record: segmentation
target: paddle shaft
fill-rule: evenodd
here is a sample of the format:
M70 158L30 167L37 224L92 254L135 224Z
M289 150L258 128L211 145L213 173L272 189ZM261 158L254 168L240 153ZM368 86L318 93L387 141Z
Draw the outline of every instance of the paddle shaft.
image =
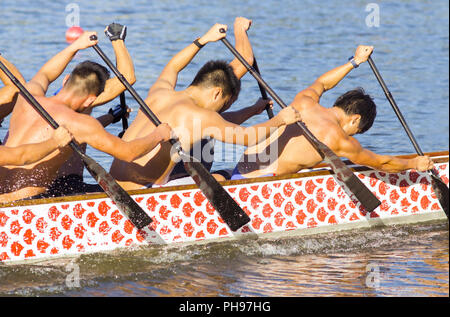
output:
M123 188L119 186L112 176L108 173L95 161L84 153L80 147L79 144L72 140L69 144L74 151L79 155L87 169L109 197L116 203L117 208L123 212L138 229L142 229L153 221L129 195ZM0 60L0 67L20 91L23 96L32 107L55 129L56 129L60 126L39 103L34 97L6 67Z
M422 156L424 155L417 141L411 131L393 97L391 93L388 89L385 83L373 61L369 55L368 62L374 74L382 88L395 113L406 132L412 143L417 153Z
M393 97L391 93L387 87L381 75L371 57L369 55L368 62L374 74L382 88L386 96L399 120L411 141L418 155L423 156L424 154L419 145L417 141L411 131ZM439 201L447 217L449 217L449 193L447 185L443 182L435 168L428 171L432 181L432 186Z
M297 124L302 130L305 137L321 156L325 163L329 164L335 173L337 178L346 184L349 189L358 199L367 211L371 212L382 203L377 198L344 163L337 156L331 149L317 139L307 128L303 122L298 121ZM221 40L224 44L233 54L246 68L258 82L282 108L288 107L265 81L264 81L260 75L240 54L230 43L226 38L222 38ZM223 28L220 32L224 33L226 32Z
M123 108L124 113L122 117L122 125L123 129L119 134L120 139L128 128L127 110L126 102L125 97L125 92L122 92L120 95L120 103L122 110Z
M258 84L260 91L261 95L264 100L268 100L269 99L266 91L260 82L258 80ZM266 111L268 115L269 118L273 118L274 116L273 111L268 104L266 107ZM256 72L260 75L260 71L255 57L254 58L253 66Z
M161 123L160 121L148 107L145 102L126 79L118 70L115 66L98 45L97 44L93 46L94 49L109 67L114 73L117 77L130 93L134 99L138 102L141 107L141 109L150 119L156 126L160 125ZM90 40L95 40L98 38L94 35L92 35Z

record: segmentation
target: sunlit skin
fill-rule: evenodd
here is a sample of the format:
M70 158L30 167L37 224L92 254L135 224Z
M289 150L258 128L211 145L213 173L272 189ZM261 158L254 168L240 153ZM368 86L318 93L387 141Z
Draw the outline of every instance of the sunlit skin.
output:
M97 105L116 98L125 88L116 77L106 81L104 91L98 95L80 91L77 86L66 85L66 78L63 88L58 94L49 98L45 97L49 84L59 77L65 68L79 50L87 48L98 43L89 38L96 32L85 32L82 36L47 62L31 80L25 84L26 88L58 124L66 127L72 134L77 142L81 144L86 143L99 150L127 161L131 161L148 152L161 142L168 140L171 134L171 128L164 124L153 132L131 142L127 142L107 132L99 121L89 115L83 114ZM6 202L29 197L43 193L56 177L58 170L67 159L73 154L69 146L52 152L41 160L34 163L15 167L8 167L0 170L0 179L4 179L5 183L0 187L0 202ZM25 144L41 142L48 139L52 131L50 126L27 102L23 97L19 97L15 105L10 119L9 136L5 145L9 147L15 147ZM117 40L112 45L120 51L117 57L127 55L122 51L126 49L122 41ZM130 81L134 83L134 74L126 73L126 69L122 69ZM124 65L119 60L117 64Z
M174 130L181 143L183 150L188 151L193 144L208 136L227 143L241 144L245 145L254 144L271 134L275 128L299 119L298 113L291 107L287 109L271 120L248 128L227 121L218 113L227 110L233 101L230 96L223 96L221 87L207 87L192 86L180 91L175 91L178 75L191 61L200 49L196 44L190 44L173 57L165 67L157 80L150 89L145 102L162 122L167 122ZM165 184L179 157L175 151L171 153L171 144L167 142L162 144L146 155L130 163L115 159L110 171L122 187L128 190L141 188L151 184ZM138 111L137 116L123 136L123 140L132 140L153 130L154 126L142 111ZM238 17L235 28L237 42L242 43L236 46L243 52L245 58L252 62L253 54L249 45L246 31L250 26L250 20ZM197 41L202 45L219 40L227 35L219 31L222 28L227 29L226 25L216 24ZM233 61L231 65L237 78L241 78L246 72L245 67ZM253 133L256 128L260 128L257 134ZM232 133L225 133L227 129ZM200 132L194 134L194 130Z
M379 170L389 172L397 172L409 169L415 169L419 171L429 170L434 164L428 156L421 156L409 159L403 159L388 155L380 155L362 147L360 143L352 136L359 132L360 115L356 114L348 115L341 109L336 107L326 108L319 104L322 93L334 87L353 69L353 65L349 62L322 75L310 86L297 94L291 105L300 112L302 120L315 137L327 146L340 157L346 157L356 164L367 166ZM278 175L295 173L305 168L312 167L322 161L321 156L303 135L302 131L297 124L282 127L268 139L247 149L237 166L243 176L247 178L256 177L273 173ZM356 49L354 60L358 65L366 61L373 51L373 47L361 45ZM260 153L265 153L269 145L276 143L277 152L271 151L272 160L267 164L263 165L253 158Z

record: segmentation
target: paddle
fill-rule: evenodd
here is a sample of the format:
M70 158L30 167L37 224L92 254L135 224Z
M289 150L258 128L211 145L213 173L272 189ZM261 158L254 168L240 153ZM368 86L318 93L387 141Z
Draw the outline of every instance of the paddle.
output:
M250 221L249 217L207 170L200 161L186 153L182 149L178 139L171 139L171 143L175 148L183 161L186 170L211 204L218 212L222 218L232 231L235 231ZM97 52L138 103L143 111L153 124L157 126L161 123L154 113L150 109L145 102L128 82L104 53L97 44L92 47Z
M258 80L258 84L261 94L262 98L265 100L269 99L266 91L260 82ZM269 105L267 105L266 108L267 113L269 118L273 118L274 116L273 112ZM256 72L260 75L260 73L257 62L255 56L254 59L253 66Z
M118 136L121 138L125 132L128 127L127 111L126 111L127 109L125 97L125 92L122 92L120 95L120 103L122 110L123 108L124 113L122 117L122 125L123 129L119 134Z
M297 124L303 131L305 137L314 147L322 157L325 163L327 163L332 169L339 180L346 184L348 188L357 198L368 212L372 211L382 203L377 198L345 164L340 159L334 152L316 138L307 128L304 123L299 121ZM247 63L247 62L231 44L226 38L222 38L221 40L230 51L234 54L261 85L282 108L288 107L273 90L267 84L253 67ZM224 29L221 29L222 34L226 32Z
M108 173L96 162L82 151L79 145L75 141L71 141L70 146L81 158L85 166L89 172L115 204L120 211L124 213L139 230L152 222L152 220L144 211L129 195L122 187L118 185L114 178ZM0 69L7 75L20 91L23 96L27 101L54 129L58 129L59 125L38 102L31 94L10 71L6 67L0 60Z
M399 120L405 130L413 145L417 153L421 156L425 155L424 154L415 138L405 120L390 91L388 89L384 81L374 63L371 57L369 55L368 62L374 74L382 88L386 96ZM433 168L434 169L428 171L432 181L432 187L447 217L449 217L449 189L445 183L441 180L437 171Z

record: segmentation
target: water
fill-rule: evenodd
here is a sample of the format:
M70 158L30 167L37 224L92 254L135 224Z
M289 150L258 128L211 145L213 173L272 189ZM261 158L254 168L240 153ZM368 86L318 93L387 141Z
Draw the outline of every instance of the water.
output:
M249 33L263 78L286 103L323 73L345 62L359 44L368 44L376 47L372 57L424 152L445 150L449 148L449 91L449 5L447 1L379 1L380 26L371 28L366 25L368 1L339 2L289 1L116 1L112 4L97 0L75 1L80 10L80 24L86 30L95 30L100 34L100 47L112 58L113 52L108 40L102 34L104 27L113 21L128 25L127 45L135 65L137 81L134 87L141 96L146 96L148 89L173 55L218 22L228 24L231 31L234 18L240 15L253 19L253 25ZM81 288L66 287L67 263L52 263L41 266L0 267L0 294L30 296L338 296L448 296L448 226L443 223L322 236L315 238L226 243L177 249L158 248L107 255L83 256L75 260L81 271ZM0 17L1 53L18 67L26 79L30 79L49 58L65 47L66 7L70 2L0 0ZM336 98L345 91L360 86L373 96L378 106L378 116L372 128L357 139L367 148L381 154L407 154L415 152L368 65L364 64L350 73L336 88L324 94L321 103L330 107ZM198 68L209 59L232 59L231 53L219 42L206 45L179 76L178 88L183 89L189 84ZM214 169L231 168L242 152L242 148L217 144ZM249 74L243 78L241 95L231 110L252 104L260 95L255 81ZM64 73L68 74L75 64L86 59L102 62L92 49L77 54ZM88 148L88 154L108 169L112 159L105 154ZM133 110L130 121L135 117L139 106L127 95L127 103ZM243 125L250 125L267 119L264 113L249 120ZM115 103L94 109L94 116L102 115ZM379 285L369 279L370 269L378 271ZM117 135L122 128L120 122L106 129ZM48 89L51 94L61 86L62 76ZM0 129L0 139L5 136L9 122L8 117ZM229 40L234 43L233 34L229 31ZM86 172L86 181L94 183Z
M108 254L84 255L74 259L54 260L41 264L0 267L0 295L9 296L179 296L205 297L210 296L290 297L295 296L448 296L448 260L449 256L448 239L448 223L430 223L425 224L372 229L275 240L253 240L178 247L154 247L130 251L124 250ZM80 280L76 286L67 276L74 271L75 264L79 271Z

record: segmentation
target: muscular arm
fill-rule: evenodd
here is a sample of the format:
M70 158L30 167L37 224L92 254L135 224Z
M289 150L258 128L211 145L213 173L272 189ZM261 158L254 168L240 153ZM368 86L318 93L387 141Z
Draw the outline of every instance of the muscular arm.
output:
M132 86L136 82L134 67L133 62L123 40L116 40L111 42L116 56L117 68L119 71ZM117 77L113 78L109 79L106 82L104 91L97 97L92 106L98 106L106 103L114 99L127 88L123 85Z
M71 139L71 136L68 131L61 127L59 127L50 139L39 143L29 144L13 147L0 146L0 166L9 165L20 166L36 162L42 159L60 147L63 147L69 143Z
M333 88L353 69L353 65L349 61L345 64L331 70L322 75L309 87L297 94L295 99L299 99L304 96L311 97L314 101L319 102L320 98L324 92ZM360 45L357 49L355 53L355 61L358 65L367 60L374 48L370 46L364 46Z
M409 159L400 158L388 155L380 155L373 152L362 147L356 139L352 137L348 137L342 139L339 143L338 148L334 149L336 154L339 156L346 157L356 164L367 166L381 171L390 172L398 172L410 169L415 169L419 171L425 171L431 169L433 166L431 159L425 156L420 156Z
M39 143L22 145L17 147L12 147L0 146L0 166L9 165L20 166L36 162L43 158L52 152L57 148L56 142L52 139Z
M298 113L291 107L287 107L281 111L278 115L267 121L248 127L243 127L224 120L218 113L209 113L202 118L202 125L203 137L209 136L225 143L238 144L246 146L250 146L258 143L269 137L279 126L291 124L301 119Z
M320 98L324 92L336 86L353 68L352 64L349 62L327 72L321 76L310 86L296 95L295 99L299 100L301 97L306 96L312 98L314 101L319 102Z
M181 72L191 61L200 50L196 45L192 43L174 56L164 68L154 85L149 89L149 94L154 91L160 89L174 89L176 85L179 72ZM225 34L220 33L218 29L222 28L226 29L228 27L226 25L216 24L206 33L201 37L198 40L201 45L205 45L210 42L215 41L225 36Z
M247 33L252 21L241 17L237 17L234 24L235 44L236 50L240 53L249 64L252 65L254 59L253 52ZM247 70L243 64L236 58L228 64L233 68L234 72L238 79L240 79L246 74Z
M127 142L107 132L99 121L90 116L80 114L78 118L67 124L68 128L71 130L76 140L80 143L86 143L98 150L104 152L124 161L131 162L136 159L147 153L157 146L161 141L166 141L168 137L161 135L161 128L153 130L153 132L146 136Z
M93 45L97 43L97 40L93 41L89 39L90 36L96 34L96 32L84 32L78 39L50 59L26 85L26 87L33 95L42 96L46 93L49 85L61 75L69 63L78 51Z
M0 71L0 79L4 85L0 90L0 121L11 113L18 95L18 89L4 72ZM16 67L2 56L0 54L0 60L17 79L23 84L26 82L22 75Z
M270 100L265 100L261 98L253 105L236 111L228 111L220 114L225 120L239 125L243 123L252 117L259 114L264 111L267 104L271 105L274 103Z

